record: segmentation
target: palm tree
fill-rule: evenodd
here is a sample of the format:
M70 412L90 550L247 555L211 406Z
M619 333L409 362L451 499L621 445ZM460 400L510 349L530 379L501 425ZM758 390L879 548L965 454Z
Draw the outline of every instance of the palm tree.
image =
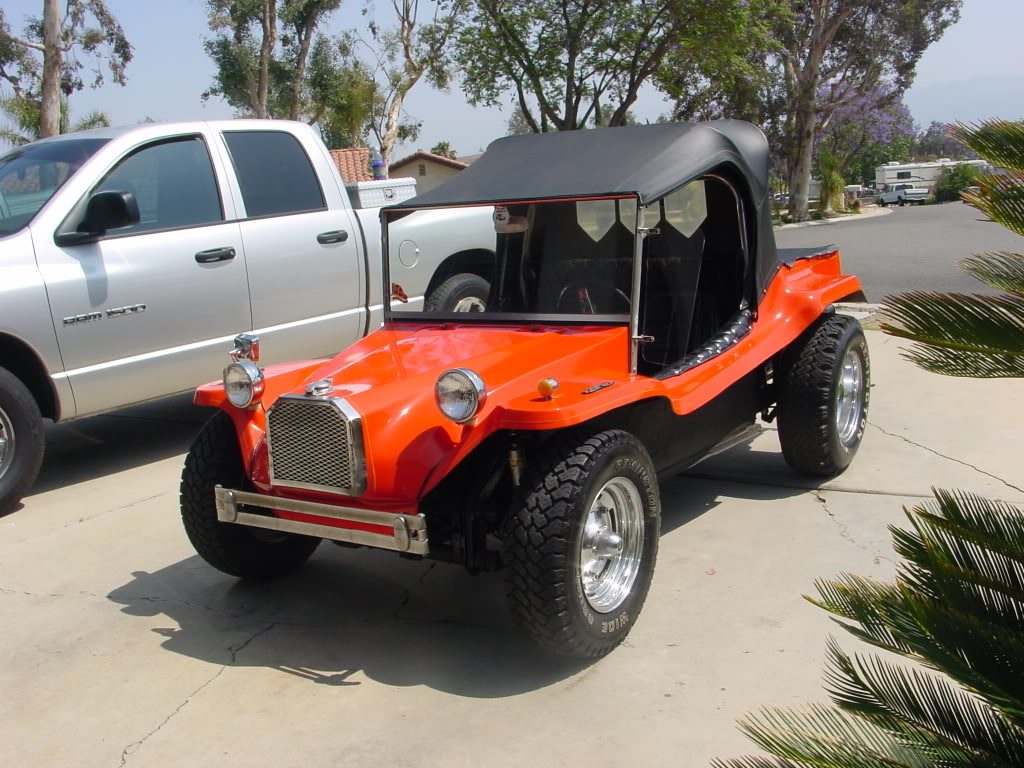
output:
M0 128L0 141L4 141L12 145L17 146L37 140L40 136L41 117L40 104L36 101L25 97L13 96L0 97L0 110L9 120L8 124ZM66 100L61 100L60 133L87 130L100 127L109 127L111 123L110 117L102 111L94 110L71 125L70 118L70 110Z
M904 559L895 582L880 582L848 574L817 584L819 596L810 601L833 614L840 625L860 640L916 663L917 667L874 655L850 655L830 640L827 688L836 707L819 706L800 712L769 707L741 722L741 728L756 743L778 759L754 757L714 763L722 768L783 768L801 766L837 768L999 767L1024 766L1024 514L1016 507L960 492L935 491L935 501L906 511L913 530L892 529L895 549ZM1024 254L1001 252L975 255L961 264L964 270L1005 294L993 296L916 292L889 298L882 310L892 321L882 330L916 342L905 356L924 369L948 375L984 378L1024 376ZM956 126L950 135L1006 172L979 180L980 192L964 194L965 201L1018 234L1024 235L1024 124L995 120L976 126Z
M819 596L809 601L832 613L847 631L867 643L917 663L918 668L873 654L847 654L831 639L828 648L827 689L836 707L816 706L801 712L770 707L741 721L741 729L757 744L780 759L750 757L713 763L721 768L794 768L799 765L838 768L923 768L927 766L1018 767L1024 765L1024 516L1013 506L960 492L935 491L935 501L906 511L912 530L892 529L895 549L905 560L895 583L880 582L849 574L816 584Z

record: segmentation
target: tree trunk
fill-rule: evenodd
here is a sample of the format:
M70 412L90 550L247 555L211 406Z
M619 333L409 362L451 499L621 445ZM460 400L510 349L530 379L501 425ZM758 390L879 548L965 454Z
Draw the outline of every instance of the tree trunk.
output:
M795 148L793 166L790 182L789 214L798 221L805 220L808 216L809 185L811 178L816 119L815 106L816 83L811 87L803 87L799 94L794 123L795 135Z
M43 33L43 70L39 137L43 138L58 135L60 131L60 94L62 51L60 45L60 25L61 19L60 0L44 0Z
M380 152L386 169L390 166L391 158L391 153L397 140L401 108L408 88L403 88L401 84L396 90L389 105L384 135L380 143Z
M267 104L269 84L269 65L276 42L277 29L276 24L276 0L263 0L262 29L262 39L259 64L258 88L256 110L256 118L268 118Z

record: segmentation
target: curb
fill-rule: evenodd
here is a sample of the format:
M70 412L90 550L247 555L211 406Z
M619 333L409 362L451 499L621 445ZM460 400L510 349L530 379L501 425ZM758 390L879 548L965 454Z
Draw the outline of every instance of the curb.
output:
M772 228L776 231L814 226L830 225L845 221L854 220L863 220L881 216L888 215L893 213L893 209L888 208L880 208L868 214L864 213L860 214L848 214L829 219L823 219L816 221L809 221L779 225Z

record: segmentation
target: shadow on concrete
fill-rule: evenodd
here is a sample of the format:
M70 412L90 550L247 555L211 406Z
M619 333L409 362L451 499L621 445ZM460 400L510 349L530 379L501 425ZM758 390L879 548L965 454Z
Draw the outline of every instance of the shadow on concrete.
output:
M201 425L212 414L212 409L192 405L190 392L114 412L59 424L48 424L46 430L46 450L43 467L32 491L33 495L73 485L185 453Z
M273 669L318 684L345 687L359 685L363 677L396 688L423 685L456 695L477 698L507 697L538 689L585 672L591 664L556 658L539 651L512 622L506 607L501 573L469 575L460 566L401 558L390 552L343 548L325 541L302 570L281 580L262 584L243 582L221 574L195 556L154 572L135 572L131 581L107 595L131 616L168 618L167 625L152 629L165 649L215 664ZM676 530L734 497L772 499L801 494L803 490L728 484L682 476L662 483L663 533ZM732 458L740 465L746 460L742 446Z

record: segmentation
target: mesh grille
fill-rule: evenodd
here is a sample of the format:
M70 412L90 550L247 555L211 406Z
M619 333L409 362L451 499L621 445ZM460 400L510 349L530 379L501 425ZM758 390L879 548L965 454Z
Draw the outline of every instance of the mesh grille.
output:
M282 400L275 404L268 418L268 436L272 459L273 474L272 482L284 483L305 483L341 489L351 488L353 484L352 459L347 418L333 405L323 401Z

